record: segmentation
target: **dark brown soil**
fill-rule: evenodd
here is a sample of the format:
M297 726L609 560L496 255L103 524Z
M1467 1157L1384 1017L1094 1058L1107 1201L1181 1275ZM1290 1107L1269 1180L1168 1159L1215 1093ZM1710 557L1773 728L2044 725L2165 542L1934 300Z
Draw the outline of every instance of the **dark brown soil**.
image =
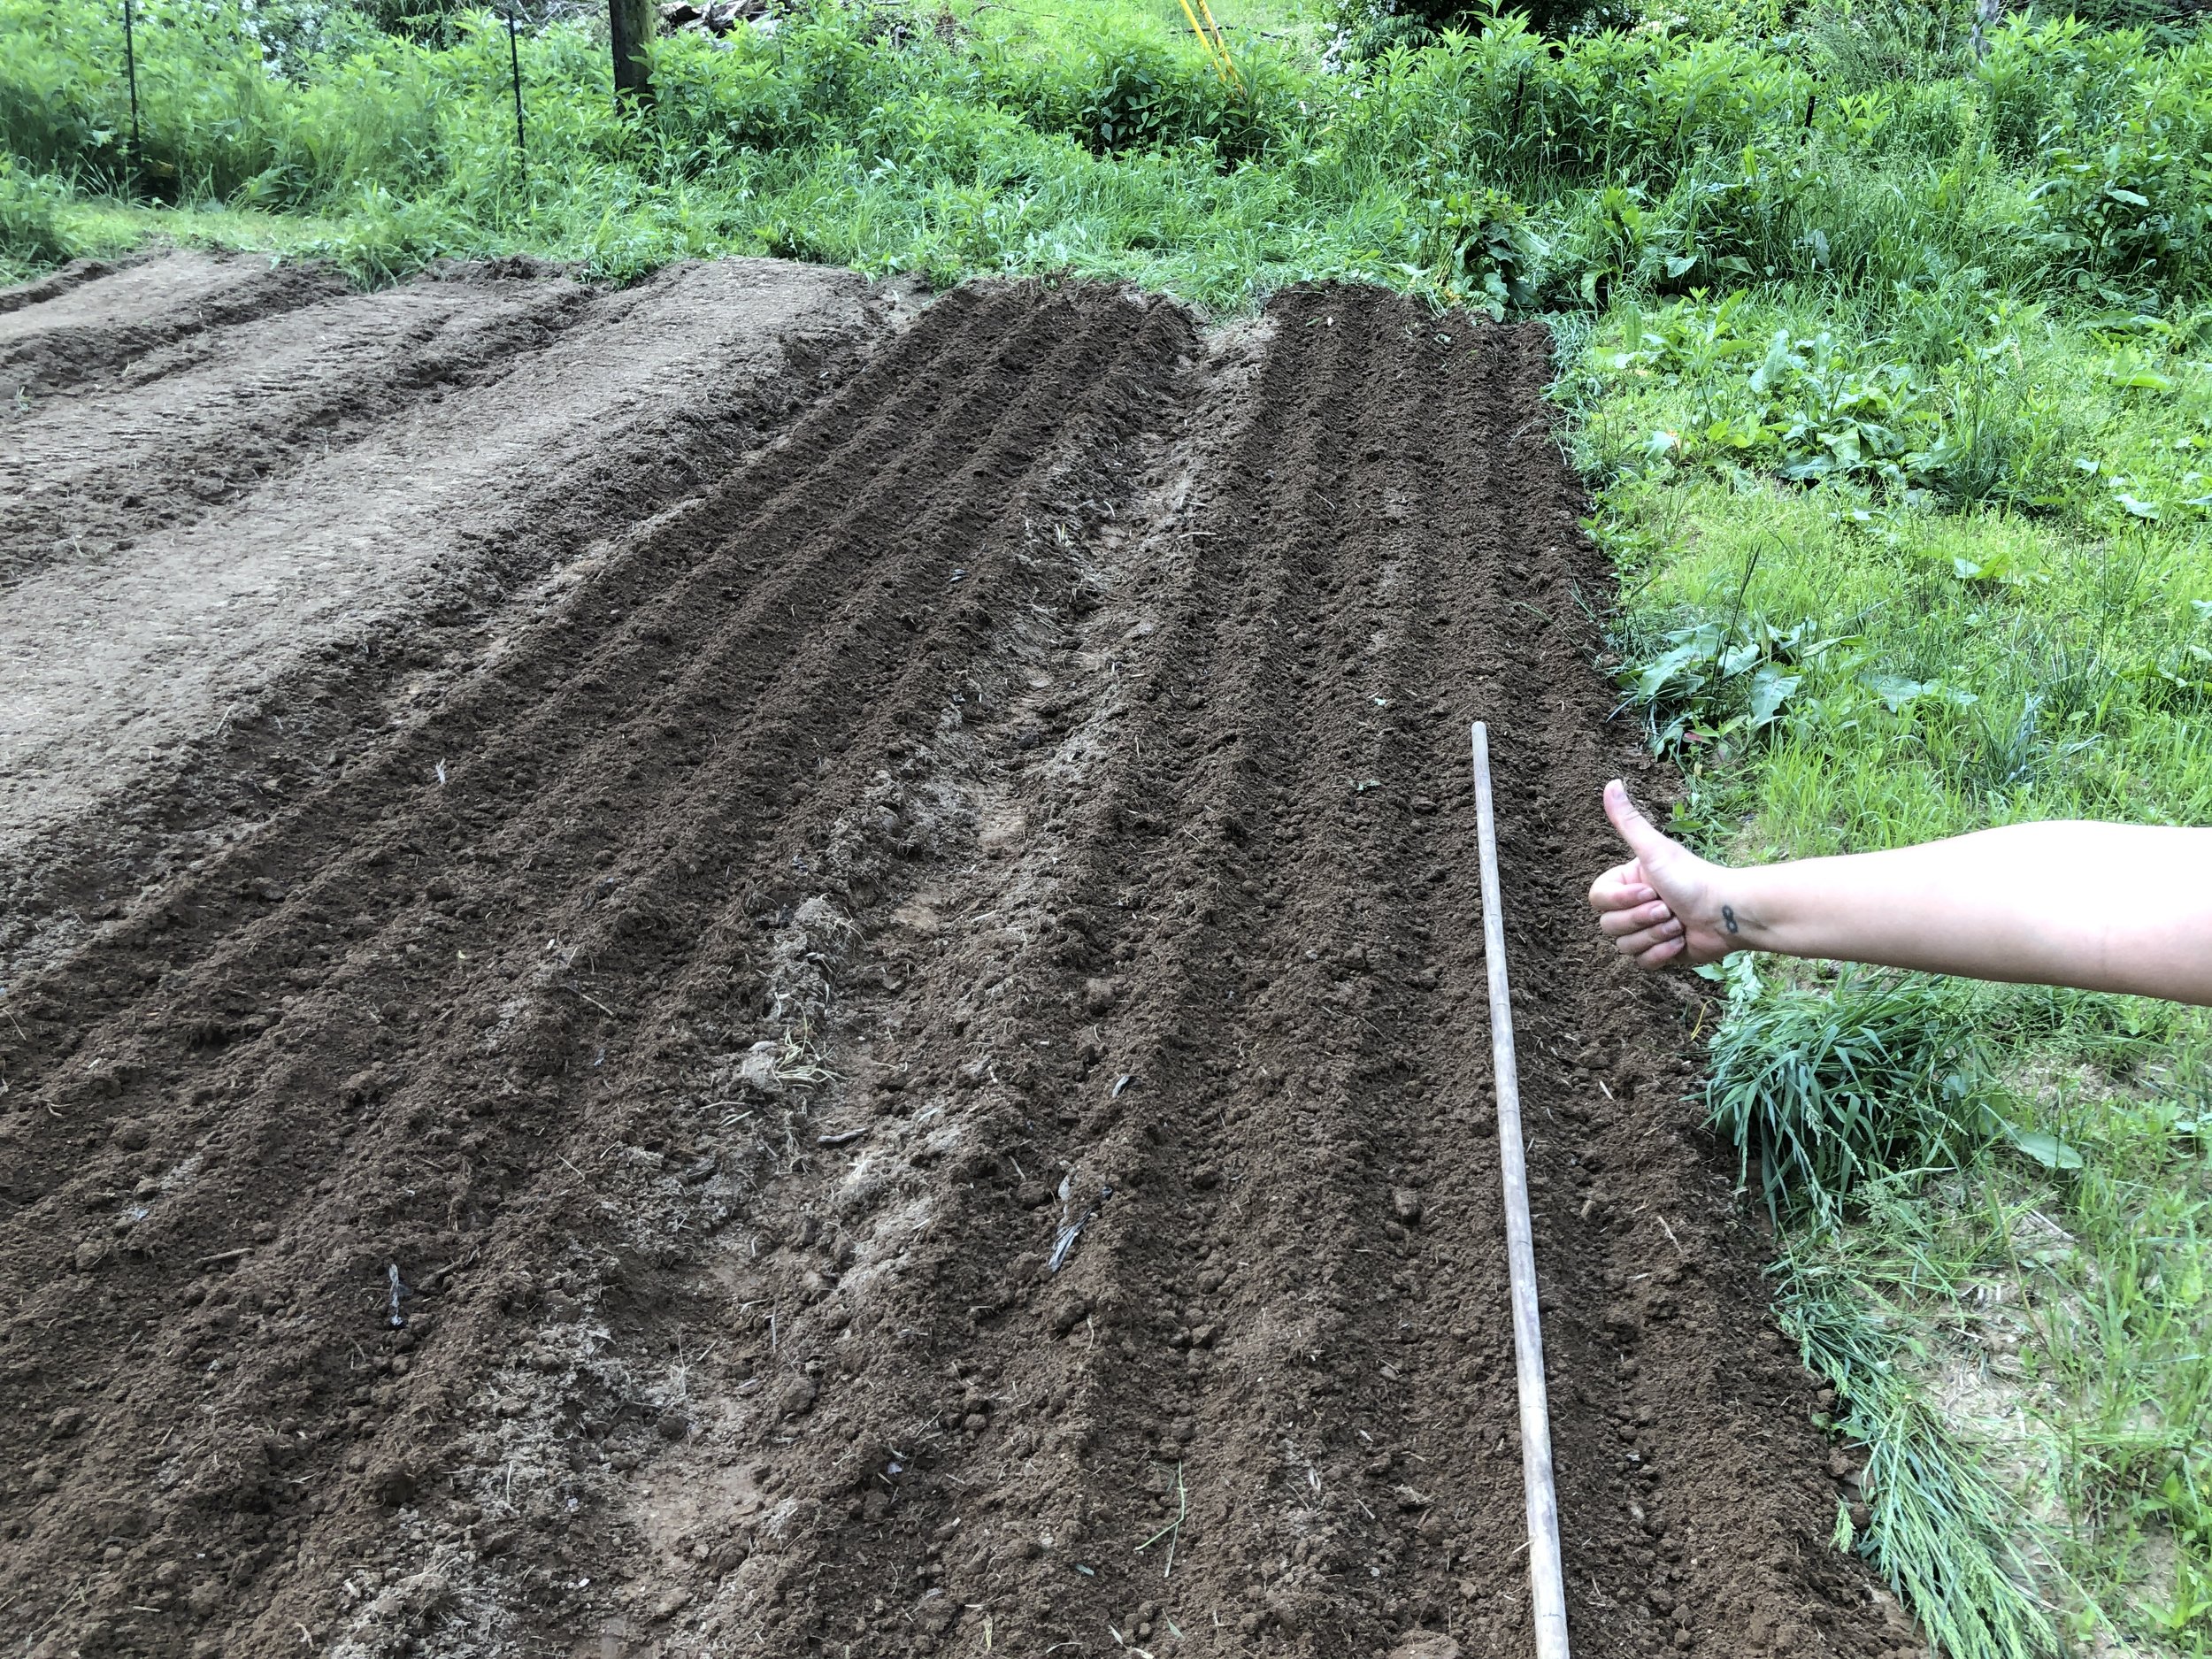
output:
M712 478L457 675L427 719L356 734L253 835L164 880L2 1002L0 1586L33 1654L1379 1654L1525 1653L1525 1557L1468 766L1468 722L1492 726L1572 1624L1583 1655L1884 1654L1908 1644L1829 1535L1835 1510L1807 1381L1765 1323L1755 1252L1687 1102L1690 992L1634 979L1594 937L1580 895L1609 849L1596 792L1641 757L1610 727L1586 610L1607 592L1543 403L1548 342L1363 290L1300 289L1210 341L1178 306L1113 289L956 290L747 463ZM332 695L380 708L389 675L369 662Z

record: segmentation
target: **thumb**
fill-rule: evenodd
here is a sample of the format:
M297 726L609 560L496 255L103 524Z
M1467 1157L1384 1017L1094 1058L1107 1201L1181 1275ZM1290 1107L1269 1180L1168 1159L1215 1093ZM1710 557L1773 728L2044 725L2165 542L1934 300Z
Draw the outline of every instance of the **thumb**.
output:
M1656 828L1631 798L1623 782L1616 779L1606 786L1603 799L1605 812L1617 832L1644 866L1647 876L1680 855L1680 846Z

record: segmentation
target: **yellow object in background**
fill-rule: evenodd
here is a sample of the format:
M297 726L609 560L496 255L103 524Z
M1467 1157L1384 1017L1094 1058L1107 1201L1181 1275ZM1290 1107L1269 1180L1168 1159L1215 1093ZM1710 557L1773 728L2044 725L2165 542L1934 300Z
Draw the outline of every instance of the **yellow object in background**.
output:
M1204 19L1202 25L1198 12L1194 12L1190 0L1178 0L1190 25L1222 81L1241 91L1241 82L1207 0L1196 0Z

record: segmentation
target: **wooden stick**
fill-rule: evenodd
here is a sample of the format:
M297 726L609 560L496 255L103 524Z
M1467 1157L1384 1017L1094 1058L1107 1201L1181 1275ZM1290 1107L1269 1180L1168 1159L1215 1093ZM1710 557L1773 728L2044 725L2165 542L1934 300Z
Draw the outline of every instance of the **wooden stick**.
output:
M1569 1650L1544 1367L1524 1150L1486 726L1477 721L1472 728L1485 949L1488 977L1497 1113L1517 1380L1535 1648L1539 1659L1568 1659Z

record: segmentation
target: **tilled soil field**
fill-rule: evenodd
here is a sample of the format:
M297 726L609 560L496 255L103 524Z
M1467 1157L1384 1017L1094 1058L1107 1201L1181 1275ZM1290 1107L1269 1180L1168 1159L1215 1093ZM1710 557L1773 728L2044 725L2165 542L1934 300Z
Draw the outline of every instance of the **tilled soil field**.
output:
M969 287L911 316L847 278L784 305L776 365L687 374L670 330L724 337L682 303L636 342L666 364L626 418L703 377L703 440L632 446L616 490L548 463L464 575L417 629L380 611L236 693L224 723L123 774L13 762L12 961L1 1020L0 1592L30 1653L450 1655L1518 1654L1528 1649L1520 1485L1481 955L1467 724L1492 726L1572 1623L1579 1653L1897 1655L1914 1637L1829 1538L1837 1503L1809 1382L1764 1321L1755 1248L1686 1101L1691 992L1634 979L1594 937L1580 895L1608 847L1597 788L1642 761L1608 713L1588 611L1606 592L1544 404L1548 341L1357 289L1293 289L1255 322L1209 334L1175 304L1109 288ZM370 305L453 336L434 284L359 297L284 273L282 322L235 304L183 333L93 296L129 271L17 295L0 342L48 377L0 442L81 467L58 503L45 459L9 484L19 591L113 581L188 537L211 567L279 512L339 524L351 510L297 459L319 419L365 456L461 360L521 418L561 396L557 351L614 298L521 271L473 273L465 337L427 380L363 334L349 373L392 392L335 400L289 371L237 386L238 465L198 495L157 480L206 473L146 434L128 464L75 434L160 428L146 354L193 350L196 373L322 350L298 307ZM63 557L67 526L97 518L110 544ZM53 778L81 783L75 818L46 799ZM360 465L395 503L414 475Z

